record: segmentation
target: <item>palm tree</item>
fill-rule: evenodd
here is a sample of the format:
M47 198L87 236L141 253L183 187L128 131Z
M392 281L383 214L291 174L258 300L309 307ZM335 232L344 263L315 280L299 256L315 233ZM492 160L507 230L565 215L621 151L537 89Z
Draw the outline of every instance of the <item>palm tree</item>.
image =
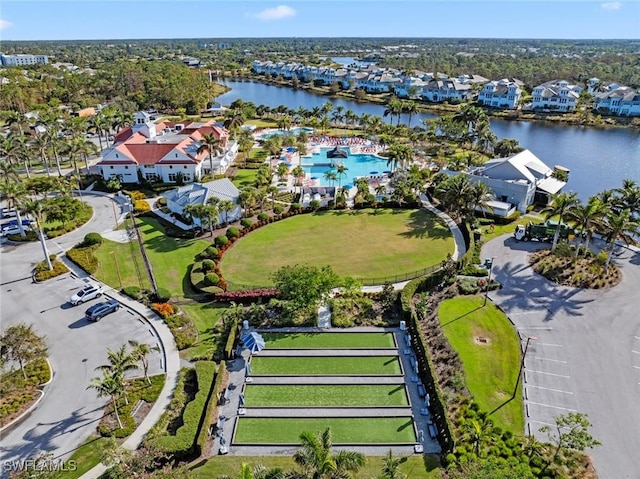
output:
M588 250L590 241L596 228L601 225L601 221L606 211L606 205L596 196L592 196L585 205L580 204L568 212L567 216L568 220L573 221L580 233L580 245L576 250L575 257L577 258L583 242L582 238L586 236L586 242L584 247L585 255Z
M389 101L386 108L383 113L383 117L389 116L391 124L393 123L393 119L397 114L397 123L399 126L400 116L402 112L403 105L402 101L396 98L394 98Z
M132 358L141 363L144 373L145 378L148 384L151 384L151 381L148 375L149 362L147 356L152 352L160 352L160 348L157 346L150 346L145 343L140 343L135 340L129 340L129 344L133 349L130 354Z
M343 176L346 176L346 171L347 173L348 169L344 164L341 163L336 165L336 173L338 181L338 189L342 188L341 187L341 181Z
M299 184L300 186L300 193L302 193L302 183L301 178L303 178L305 174L305 170L299 165L292 169L291 174L294 178L294 184Z
M410 145L404 144L399 144L395 143L390 146L388 150L388 157L387 166L391 165L393 171L400 165L403 170L409 162L413 159L413 151Z
M554 216L558 216L559 219L554 236L551 250L554 251L558 242L562 222L566 220L569 215L579 204L577 193L567 193L563 192L552 196L552 199L548 206L542 209L541 213L546 213L546 220Z
M107 353L109 364L99 366L94 369L100 370L107 376L111 377L118 382L121 387L122 394L125 400L125 404L128 404L128 400L125 387L125 379L124 377L126 372L139 369L138 365L136 364L137 358L127 351L125 343L116 351L109 349Z
M463 428L462 440L470 444L473 448L474 454L480 458L483 452L483 447L489 442L494 430L494 426L492 420L488 418L487 413L480 413L477 418L473 418L469 419L463 423Z
M405 101L407 102L403 102L402 112L407 114L408 116L408 124L407 122L408 127L411 127L411 124L412 116L418 112L418 105L413 101Z
M518 141L514 139L504 138L497 142L494 148L494 154L498 157L508 157L513 154L522 151L522 147L520 147Z
M218 206L221 213L224 213L224 219L225 217L224 223L228 225L228 214L236 209L236 205L233 201L229 200L221 200Z
M271 208L273 209L275 205L275 198L279 191L278 187L274 185L270 185L266 187L266 192L269 196L271 200Z
M322 434L314 434L310 432L304 432L300 435L301 447L294 455L294 461L305 469L311 478L316 479L334 479L348 477L350 473L357 472L365 465L365 458L361 453L350 451L341 451L337 453L333 453L330 428L327 428Z
M22 184L12 182L8 182L0 188L0 190L4 195L9 208L15 209L16 213L16 218L21 237L25 238L26 234L22 222L20 210L23 202L26 198L26 192Z
M202 220L205 216L204 205L200 204L187 204L183 210L183 214L187 216L193 220L194 218L200 220L202 224Z
M219 205L221 200L217 197L211 197L207 200L204 211L206 216L207 222L209 225L212 237L213 235L213 231L217 226L219 221L220 209Z
M80 138L73 138L63 143L63 149L64 153L68 156L69 160L72 164L76 175L80 176L79 168L77 162L78 159L81 155L84 149L83 142L84 144L84 139Z
M250 216L253 212L253 208L256 203L256 188L250 187L246 187L241 190L238 200L242 206L243 209L246 216Z
M49 145L48 140L44 134L40 134L36 133L32 138L30 144L39 154L46 171L47 176L51 176L51 172L49 166L49 160L47 156L47 149Z
M338 180L337 174L334 170L329 170L325 172L324 176L323 176L325 180L330 182L330 186L333 186L334 182Z
M22 162L28 178L31 178L30 174L25 137L11 132L0 142L0 157L4 157L4 160L16 165Z
M99 398L102 397L110 397L120 430L123 426L118 411L117 398L124 392L124 386L112 376L107 374L102 377L96 377L92 378L90 386L86 389L95 389Z
M205 151L209 153L208 154L210 165L210 174L212 178L214 176L213 155L214 153L219 154L222 150L222 141L218 138L212 133L208 134L204 134L200 141L200 145L197 150L197 155Z
M278 177L280 181L284 181L287 176L288 176L289 172L289 167L284 163L279 163L276 169L276 174Z
M635 219L632 215L630 209L626 208L619 212L613 210L606 216L604 224L608 240L608 254L605 266L605 272L608 269L615 244L618 239L623 239L627 244L633 241L633 235L638 234L640 227L640 221Z
M100 147L100 151L104 150L103 149L102 140L102 135L105 134L105 141L107 140L108 132L110 126L109 119L105 113L101 110L91 119L93 129L95 130L98 136Z
M98 147L92 141L82 138L78 138L79 148L79 154L83 157L85 164L86 172L87 176L90 172L88 161L88 157L92 155L97 155L99 152Z
M405 457L394 457L392 452L390 449L383 461L382 474L377 479L405 479L407 476L399 471L399 468L402 463L406 462L407 458Z
M464 219L468 211L469 198L472 192L473 186L466 175L456 175L458 176L449 177L443 181L436 187L435 192L436 197L442 202L446 210L452 213L460 219Z
M47 219L48 211L47 211L43 200L29 199L22 202L22 209L29 214L35 219L38 235L45 258L46 263L49 270L53 270L53 269L45 241L45 237L43 229L43 226Z
M18 182L20 181L20 177L15 167L12 163L8 161L3 159L4 160L0 160L0 174L4 179L5 185L8 185L12 180Z
M489 186L485 182L478 181L473 186L468 196L469 215L472 216L479 209L485 214L487 210L492 212L494 209L490 206L489 202L495 199L495 195Z

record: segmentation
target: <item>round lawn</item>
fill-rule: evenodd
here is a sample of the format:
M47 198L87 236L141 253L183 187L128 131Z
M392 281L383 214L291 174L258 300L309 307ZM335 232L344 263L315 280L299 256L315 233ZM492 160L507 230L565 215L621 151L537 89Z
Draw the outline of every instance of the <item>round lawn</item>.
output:
M351 211L343 210L298 215L260 228L237 241L224 255L221 266L225 279L235 287L272 285L271 274L282 266L300 264L320 266L330 265L339 276L351 276L364 280L384 282L385 278L402 275L438 264L454 251L454 239L448 227L433 214L425 210L368 209Z

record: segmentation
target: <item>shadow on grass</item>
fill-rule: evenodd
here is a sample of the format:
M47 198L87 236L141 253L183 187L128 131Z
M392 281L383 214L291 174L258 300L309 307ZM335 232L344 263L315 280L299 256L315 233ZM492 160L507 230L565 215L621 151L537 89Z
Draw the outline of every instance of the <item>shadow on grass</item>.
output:
M397 432L400 432L408 428L409 427L413 427L413 420L411 419L399 427L397 428Z
M452 237L452 233L446 225L439 220L437 216L430 212L423 210L416 210L416 211L411 212L408 223L409 230L398 235L408 238L421 238L444 239Z
M441 327L444 327L465 317L471 314L480 309L482 309L482 306L479 306L445 323L441 324Z
M515 396L511 396L511 397L498 406L488 413L489 416L495 413L508 404L512 401L515 400Z
M389 391L388 395L390 396L398 392L403 391L404 391L406 385L402 384L393 389Z

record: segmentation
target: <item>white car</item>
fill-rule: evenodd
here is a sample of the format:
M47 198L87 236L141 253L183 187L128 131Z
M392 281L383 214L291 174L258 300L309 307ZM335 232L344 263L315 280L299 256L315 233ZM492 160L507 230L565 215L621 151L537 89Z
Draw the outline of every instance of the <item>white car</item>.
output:
M4 236L16 234L20 234L20 229L18 225L9 225L11 226L6 226L2 228L2 235ZM31 230L30 226L23 225L23 230L26 232Z
M73 305L81 304L82 303L101 296L103 292L101 285L91 284L87 284L70 298L69 302Z

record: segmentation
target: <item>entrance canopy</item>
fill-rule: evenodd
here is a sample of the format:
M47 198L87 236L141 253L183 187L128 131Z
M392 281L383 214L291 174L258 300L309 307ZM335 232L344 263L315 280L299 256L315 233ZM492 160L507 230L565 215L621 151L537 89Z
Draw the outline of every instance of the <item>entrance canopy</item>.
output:
M241 341L252 353L260 351L265 348L265 342L262 336L258 333L254 332L249 332L251 333L246 333L241 336Z

